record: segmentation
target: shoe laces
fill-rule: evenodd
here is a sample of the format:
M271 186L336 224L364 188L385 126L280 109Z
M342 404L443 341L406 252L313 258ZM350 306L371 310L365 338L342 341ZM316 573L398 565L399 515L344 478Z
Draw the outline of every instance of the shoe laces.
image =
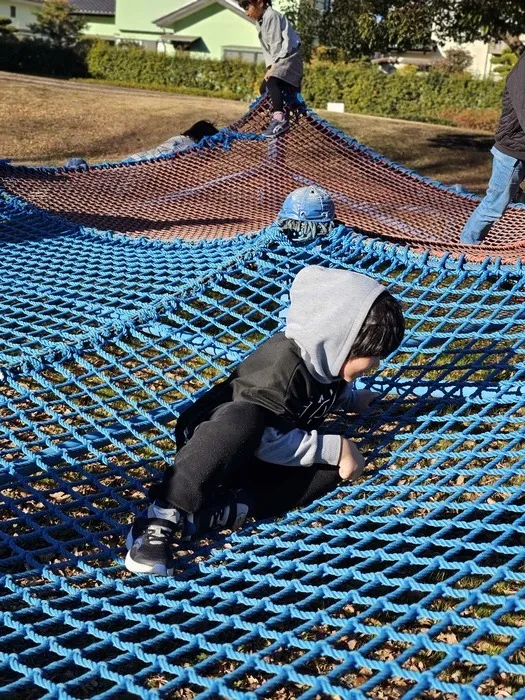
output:
M171 538L172 532L170 527L157 524L152 524L147 527L144 536L148 543L152 545L163 545L169 543Z

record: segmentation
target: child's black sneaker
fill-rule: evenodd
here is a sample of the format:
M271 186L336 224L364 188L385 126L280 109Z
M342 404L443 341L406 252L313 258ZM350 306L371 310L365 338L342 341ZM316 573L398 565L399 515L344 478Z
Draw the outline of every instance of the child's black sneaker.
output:
M283 134L288 130L290 126L289 120L286 116L284 119L272 119L267 129L263 132L263 136L268 139L274 138L279 136Z
M179 528L180 515L175 509L160 509L152 503L144 516L136 519L127 536L126 545L128 551L125 561L126 568L133 573L146 573L163 576L167 576L173 574L173 566L172 547L174 536ZM158 517L158 510L167 515L169 519Z
M221 489L211 504L205 506L195 513L191 514L185 514L183 524L182 539L186 541L196 539L204 535L211 530L238 529L244 524L253 507L248 495L243 489Z

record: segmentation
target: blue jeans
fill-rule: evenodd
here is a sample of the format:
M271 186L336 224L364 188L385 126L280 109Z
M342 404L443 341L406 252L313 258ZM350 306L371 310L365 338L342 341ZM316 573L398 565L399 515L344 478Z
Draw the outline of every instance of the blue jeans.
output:
M486 195L467 221L461 233L460 239L462 243L471 244L480 244L488 234L493 223L502 217L507 207L517 194L520 184L525 178L525 161L519 160L505 154L494 147L490 150L493 156L493 164L492 173Z

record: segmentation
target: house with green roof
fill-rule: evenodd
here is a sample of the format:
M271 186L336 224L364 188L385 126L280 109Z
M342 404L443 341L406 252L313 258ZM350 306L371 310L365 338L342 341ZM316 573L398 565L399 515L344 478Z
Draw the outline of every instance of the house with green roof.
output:
M69 0L77 13L85 16L87 22L85 35L116 43L137 43L148 49L170 54L181 51L194 57L220 59L236 58L252 62L262 61L262 55L254 22L247 17L234 0L127 0ZM44 0L0 0L0 16L9 17L22 34L27 32L29 24L35 21L34 14Z

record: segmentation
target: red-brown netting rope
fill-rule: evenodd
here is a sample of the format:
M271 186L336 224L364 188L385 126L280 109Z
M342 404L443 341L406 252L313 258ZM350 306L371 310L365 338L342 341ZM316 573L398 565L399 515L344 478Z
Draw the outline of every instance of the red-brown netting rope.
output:
M74 170L59 168L40 168L0 166L0 187L39 207L90 227L169 241L177 238L192 241L228 237L257 230L273 222L286 195L293 189L314 183L328 190L335 199L337 216L340 220L373 236L410 245L413 249L430 251L439 255L448 251L457 255L463 252L472 261L499 256L506 262L514 262L525 251L525 208L512 205L480 246L468 246L459 244L460 231L477 204L477 199L425 179L381 157L345 136L313 113L297 117L288 133L274 141L236 139L235 134L260 134L269 119L267 105L263 100L218 141L212 139L205 147L192 149L171 157L131 164L114 164Z

